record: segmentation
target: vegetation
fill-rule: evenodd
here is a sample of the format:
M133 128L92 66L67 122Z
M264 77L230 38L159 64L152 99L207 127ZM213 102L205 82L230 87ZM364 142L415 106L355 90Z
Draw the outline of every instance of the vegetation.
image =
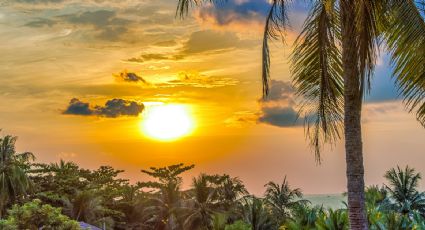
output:
M303 195L300 189L291 187L285 177L281 183L271 182L266 183L264 197L257 197L248 193L242 181L228 175L215 175L201 174L193 179L189 189L183 189L181 174L192 169L194 165L177 164L165 167L152 167L141 172L152 177L151 181L138 182L134 184L120 177L122 170L117 170L109 166L102 166L95 170L82 169L76 163L63 161L51 164L37 163L33 162L33 155L28 153L21 154L14 152L14 137L7 136L0 139L0 146L7 146L7 151L3 151L9 160L0 161L0 168L10 170L4 172L10 180L20 184L11 184L11 190L0 190L8 196L3 202L6 211L0 221L0 229L80 229L78 222L83 222L108 229L175 230L276 230L281 229L304 230L316 229L323 230L344 230L349 228L347 209L334 210L316 206L311 206L309 201L303 199ZM383 187L373 186L365 188L367 213L370 229L425 229L425 193L417 191L421 175L411 168L407 167L403 169L397 167L386 172L385 177L389 182Z
M362 137L361 120L362 102L364 95L370 91L372 78L380 46L384 46L391 57L394 75L400 94L411 111L416 111L418 121L425 126L425 79L424 75L425 57L425 30L423 2L414 0L318 0L312 2L311 10L296 41L292 57L292 71L293 85L301 102L301 113L305 118L308 137L319 161L322 143L333 143L344 134L347 166L347 174L348 206L351 229L368 229L365 203ZM269 92L270 72L270 59L269 40L280 39L285 42L285 32L288 27L288 19L287 6L292 1L282 0L271 0L270 10L265 22L263 41L262 64L263 95L266 99ZM223 0L178 0L177 14L184 18L191 5L197 5L207 2L215 4L223 4Z

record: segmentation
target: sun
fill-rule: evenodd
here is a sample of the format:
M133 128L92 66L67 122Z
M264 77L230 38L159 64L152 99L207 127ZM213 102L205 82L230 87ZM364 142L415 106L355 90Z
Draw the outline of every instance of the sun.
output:
M141 129L144 134L150 138L162 141L172 141L188 135L193 131L195 124L194 120L191 116L189 110L186 106L182 105L168 104L163 104L159 105L155 105L149 106L146 110L142 121L141 122Z

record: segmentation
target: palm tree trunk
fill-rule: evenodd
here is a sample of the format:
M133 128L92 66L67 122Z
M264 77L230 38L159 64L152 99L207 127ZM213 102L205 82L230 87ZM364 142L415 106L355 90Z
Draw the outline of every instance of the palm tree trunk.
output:
M360 73L358 67L358 50L356 38L355 18L355 13L354 0L341 0L342 40L342 49L344 84L344 125L345 137L347 188L348 192L348 208L350 225L350 229L355 230L367 230L368 226L365 208L364 189L364 175L363 156L361 130L361 117L362 97L360 93Z

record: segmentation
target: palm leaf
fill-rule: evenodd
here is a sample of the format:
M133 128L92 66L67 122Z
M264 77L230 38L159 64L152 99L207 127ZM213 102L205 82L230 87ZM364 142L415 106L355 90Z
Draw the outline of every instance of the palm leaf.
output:
M425 24L424 19L419 10L420 10L414 0L398 1L400 0L389 0L390 4L389 8L391 9L387 15L388 21L387 27L385 31L385 36L389 51L391 54L392 62L394 69L393 75L395 76L400 94L404 97L404 101L410 112L416 110L417 119L425 127Z
M178 0L177 8L176 12L176 16L180 16L178 17L183 18L188 14L190 8L194 6L198 6L207 2L215 4L215 3L219 3L227 1L228 0Z
M340 33L338 11L335 6L335 1L331 0L324 0L322 1L317 1L311 11L295 44L295 48L293 52L292 61L293 84L297 94L301 101L300 115L304 116L307 129L307 136L310 140L315 152L316 160L320 163L320 152L322 144L327 142L331 143L340 138L343 118L343 86L341 54L337 43L339 39Z
M282 42L284 42L284 34L286 27L287 29L288 21L286 6L288 0L273 0L272 4L266 19L265 27L263 36L262 59L262 74L263 92L263 96L265 99L269 92L270 74L270 59L269 40L275 40L282 39Z

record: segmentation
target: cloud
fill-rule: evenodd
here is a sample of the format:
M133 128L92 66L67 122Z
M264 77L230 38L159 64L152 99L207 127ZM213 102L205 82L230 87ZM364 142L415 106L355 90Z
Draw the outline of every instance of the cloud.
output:
M55 26L53 25L57 24L57 21L45 18L39 18L37 19L29 22L25 24L26 25L24 26L37 28L42 27L46 27L44 26L50 27Z
M197 72L188 72L182 71L184 72L180 72L177 76L177 79L170 80L165 83L161 84L158 85L164 87L188 86L190 86L198 88L213 88L227 86L235 85L240 82L239 81L235 79L226 77L218 77L208 76L201 74Z
M155 46L166 47L170 47L174 46L178 44L176 41L172 40L168 40L164 41L158 42L154 44Z
M251 111L240 111L236 112L229 118L224 121L227 127L234 127L239 128L244 127L248 125L252 125L257 123L258 121L258 113Z
M291 107L263 107L262 110L262 114L259 118L258 122L266 123L275 126L283 127L296 126L301 124L301 122L299 122L297 112Z
M209 30L204 30L198 31L192 33L189 38L187 42L183 46L183 48L180 54L187 55L203 53L216 53L222 51L234 49L239 48L246 48L251 47L256 44L256 41L248 40L243 40L238 37L235 32L228 32Z
M140 57L127 59L127 61L132 62L136 62L141 63L147 61L152 61L171 60L179 60L185 58L181 55L166 54L160 53L145 53L147 54L142 54Z
M70 102L68 108L62 113L64 114L83 115L92 115L94 111L91 109L89 103L87 103L83 102L76 98L72 98Z
M118 80L126 82L139 83L149 84L145 79L135 73L131 72L127 72L126 69L118 74L113 74L114 77Z
M211 26L215 29L227 29L239 31L244 30L244 31L251 30L261 31L263 27L265 18L271 5L265 0L229 0L222 4L215 4L217 5L208 4L200 8L197 12L195 16L196 19L203 24Z
M107 101L104 106L96 106L93 108L91 108L89 103L83 102L76 98L72 98L67 108L63 113L64 114L78 115L85 116L91 116L89 115L98 116L112 118L123 116L138 116L144 109L144 104L126 100L122 99L112 99Z
M270 93L268 97L259 101L261 108L261 114L258 119L258 122L280 127L284 127L297 126L303 124L302 120L305 118L299 117L297 112L294 93L294 90L289 82L280 81L276 80L271 81Z

